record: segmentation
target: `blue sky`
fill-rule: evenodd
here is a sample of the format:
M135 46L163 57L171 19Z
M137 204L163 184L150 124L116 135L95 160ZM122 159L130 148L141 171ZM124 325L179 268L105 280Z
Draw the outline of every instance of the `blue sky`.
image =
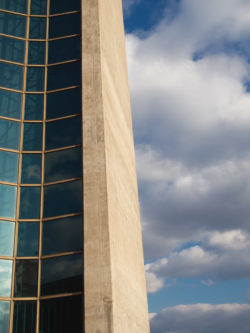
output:
M151 333L236 333L244 333L250 331L250 231L250 93L250 2L245 0L124 0L124 9L128 62L139 187L148 293L149 309L151 320Z

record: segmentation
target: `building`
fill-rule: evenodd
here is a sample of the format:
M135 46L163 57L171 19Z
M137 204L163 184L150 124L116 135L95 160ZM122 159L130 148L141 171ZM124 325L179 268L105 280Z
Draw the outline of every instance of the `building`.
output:
M0 0L0 333L7 333L111 333L149 333L145 283L132 132L126 62L121 0Z

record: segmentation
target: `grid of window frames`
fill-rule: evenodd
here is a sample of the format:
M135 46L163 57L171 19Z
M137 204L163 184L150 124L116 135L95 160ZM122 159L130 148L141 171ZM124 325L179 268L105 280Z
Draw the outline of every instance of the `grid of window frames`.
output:
M0 333L69 333L74 328L74 333L83 332L82 313L83 296L82 187L82 161L81 98L81 86L80 0L0 0L0 200Z

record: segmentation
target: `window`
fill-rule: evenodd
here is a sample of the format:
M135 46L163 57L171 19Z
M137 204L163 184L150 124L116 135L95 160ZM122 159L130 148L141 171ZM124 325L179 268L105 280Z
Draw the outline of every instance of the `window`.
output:
M36 302L34 301L15 301L14 304L14 316L13 329L13 333L35 333L36 329Z
M27 257L38 256L38 250L39 228L39 223L35 222L20 222L18 226L18 239L17 256L22 257Z
M13 256L14 238L15 224L12 222L4 221L0 221L0 256Z
M41 64L41 65L45 63L45 42L41 42L31 41L33 42L29 42L28 55L28 63L31 64Z
M4 151L0 151L0 181L3 181L17 183L18 167L18 154Z
M47 11L47 0L32 0L31 3L31 15L46 15Z
M27 70L27 75L26 90L29 91L43 91L44 89L44 68L38 67L28 67Z
M22 219L39 219L40 217L40 187L21 187L20 198L20 207L19 218Z
M23 154L22 157L22 163L21 182L23 184L39 184L41 181L41 154Z
M1 8L6 10L18 12L22 13L26 13L27 11L27 0L1 0Z
M9 320L10 306L10 302L2 301L0 301L0 317L1 329L1 333L8 333L9 331Z
M0 147L10 149L19 149L19 145L20 127L20 123L17 122L0 119Z
M10 297L11 290L11 286L12 268L12 261L10 260L4 260L0 259L0 296L3 297Z
M0 198L1 202L0 209L0 215L1 217L10 218L15 218L16 210L15 205L16 207L16 194L17 190L15 186L11 186L5 185L0 184Z
M42 148L42 124L40 123L25 123L24 126L23 145L23 150L26 151L40 151Z
M25 103L25 120L42 120L43 118L43 111L44 99L44 95L42 94L26 94Z
M31 17L30 20L29 39L45 39L46 37L46 18L36 17Z
M13 89L20 90L22 89L23 77L23 70L22 66L19 66L12 64L0 62L0 74L1 72L0 79L0 86Z
M25 38L26 28L26 17L18 15L15 15L3 12L0 12L0 29L1 33L14 36L21 37ZM16 1L17 0L12 0L12 2ZM10 0L5 0L6 2Z
M25 42L20 40L15 39L6 37L4 36L0 36L0 57L1 59L23 63L24 61L24 56Z
M72 62L74 63L70 63L52 66L48 67L48 90L54 90L68 87L80 85L81 81L81 63L79 62Z
M70 0L72 1L64 0L52 0L50 6L50 13L53 14L65 12L75 11L80 10L80 0Z
M15 275L15 289L14 293L15 297L32 297L37 296L37 290L38 268L38 261L36 260L16 260Z
M20 119L21 108L22 102L22 95L19 93L12 92L10 91L0 90L0 111L2 116L18 119Z
M75 37L56 40L49 42L49 63L53 63L74 59L80 59L81 55L81 49L80 36Z
M49 38L52 38L64 36L75 34L77 34L81 32L81 26L80 21L81 23L81 18L79 13L74 13L76 14L71 14L52 17L50 19Z

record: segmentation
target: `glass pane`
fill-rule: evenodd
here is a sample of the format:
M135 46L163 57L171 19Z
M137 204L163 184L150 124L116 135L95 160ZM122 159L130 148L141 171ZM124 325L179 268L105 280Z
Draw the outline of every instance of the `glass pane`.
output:
M5 301L0 301L0 321L1 333L8 333L9 331L9 319L10 307L10 303Z
M20 123L6 120L2 119L0 119L0 147L11 149L19 149L20 125Z
M12 268L12 261L10 260L1 260L0 258L0 297L10 297L11 290L11 286Z
M71 149L55 152L49 153L45 155L45 183L74 178L82 177L82 167L81 148L74 148L76 149Z
M37 290L38 268L38 261L36 260L16 260L15 277L15 292L14 290L15 297L28 297L37 296Z
M32 0L31 3L31 14L34 15L46 15L47 11L47 0Z
M21 183L24 184L39 184L41 181L41 155L39 154L23 154L22 157L22 164Z
M24 61L24 56L25 42L20 40L15 39L6 37L4 36L0 36L0 58L6 60L19 62L23 63Z
M80 10L80 0L70 0L72 1L64 0L52 0L50 3L50 13L53 14L73 11Z
M1 221L0 222L0 256L13 256L14 239L15 225L13 222Z
M9 91L0 90L0 115L3 116L18 119L20 119L21 108L22 102L22 95L19 93L17 93Z
M83 258L81 253L77 255L73 255L65 256L54 258L46 259L42 260L42 265L41 288L41 295L47 295L64 293L82 291L83 287L83 282L82 278L83 274Z
M30 20L29 38L32 39L45 39L46 37L46 18L31 17Z
M18 154L9 152L1 151L0 152L0 181L3 181L17 183L18 165Z
M23 67L7 63L4 63L0 62L0 74L1 72L0 79L0 86L13 89L22 90L23 72Z
M29 91L44 91L44 68L38 67L28 67L27 70L27 75L26 90Z
M74 145L81 144L82 139L81 134L81 117L73 117L75 118L66 119L50 122L46 124L46 149L50 149L57 148Z
M59 16L51 17L50 19L49 38L52 38L64 36L75 34L79 34L81 31L81 26L80 22L81 18L79 13L75 13L77 14L72 14Z
M43 222L43 245L42 247L43 251L43 255L66 252L81 250L83 245L82 234L83 216L75 216L69 218L61 219L53 221Z
M74 327L74 333L79 333L83 332L83 301L82 296L77 296L73 297L66 297L54 299L45 300L41 300L40 311L40 332L49 333L56 333L58 332L63 333L67 333L72 332L72 322Z
M17 190L15 186L11 186L5 185L0 184L0 216L3 217L11 218L15 218L16 210L16 192Z
M0 32L4 34L25 38L26 28L26 17L24 16L10 14L8 13L0 12ZM15 1L17 0L12 0Z
M81 57L81 47L80 36L76 37L69 38L56 40L49 42L49 63L53 63L74 59L80 59Z
M17 256L38 256L38 249L39 229L39 223L35 222L20 222L18 226L18 239Z
M43 113L44 99L44 95L42 94L26 94L25 105L25 120L42 120L43 118Z
M47 95L47 119L51 119L64 116L75 114L80 114L81 112L81 88L77 88L75 89L71 89L54 93L51 93Z
M79 212L81 212L83 208L82 199L82 180L77 181L49 186L45 187L44 192L44 217L50 217Z
M27 0L1 0L1 9L23 13L26 13L27 11Z
M29 42L28 57L28 63L31 64L44 64L45 62L45 43L43 42Z
M39 219L40 217L40 187L23 187L21 188L20 201L20 207L19 218L22 219Z
M23 150L26 151L40 151L42 148L42 124L40 123L25 123L24 126L23 146Z
M35 333L36 329L36 302L34 301L15 301L14 304L14 312L13 329L13 333Z
M48 90L54 90L58 89L63 88L80 85L81 81L81 63L79 62L73 62L75 63L70 63L59 65L48 67Z

